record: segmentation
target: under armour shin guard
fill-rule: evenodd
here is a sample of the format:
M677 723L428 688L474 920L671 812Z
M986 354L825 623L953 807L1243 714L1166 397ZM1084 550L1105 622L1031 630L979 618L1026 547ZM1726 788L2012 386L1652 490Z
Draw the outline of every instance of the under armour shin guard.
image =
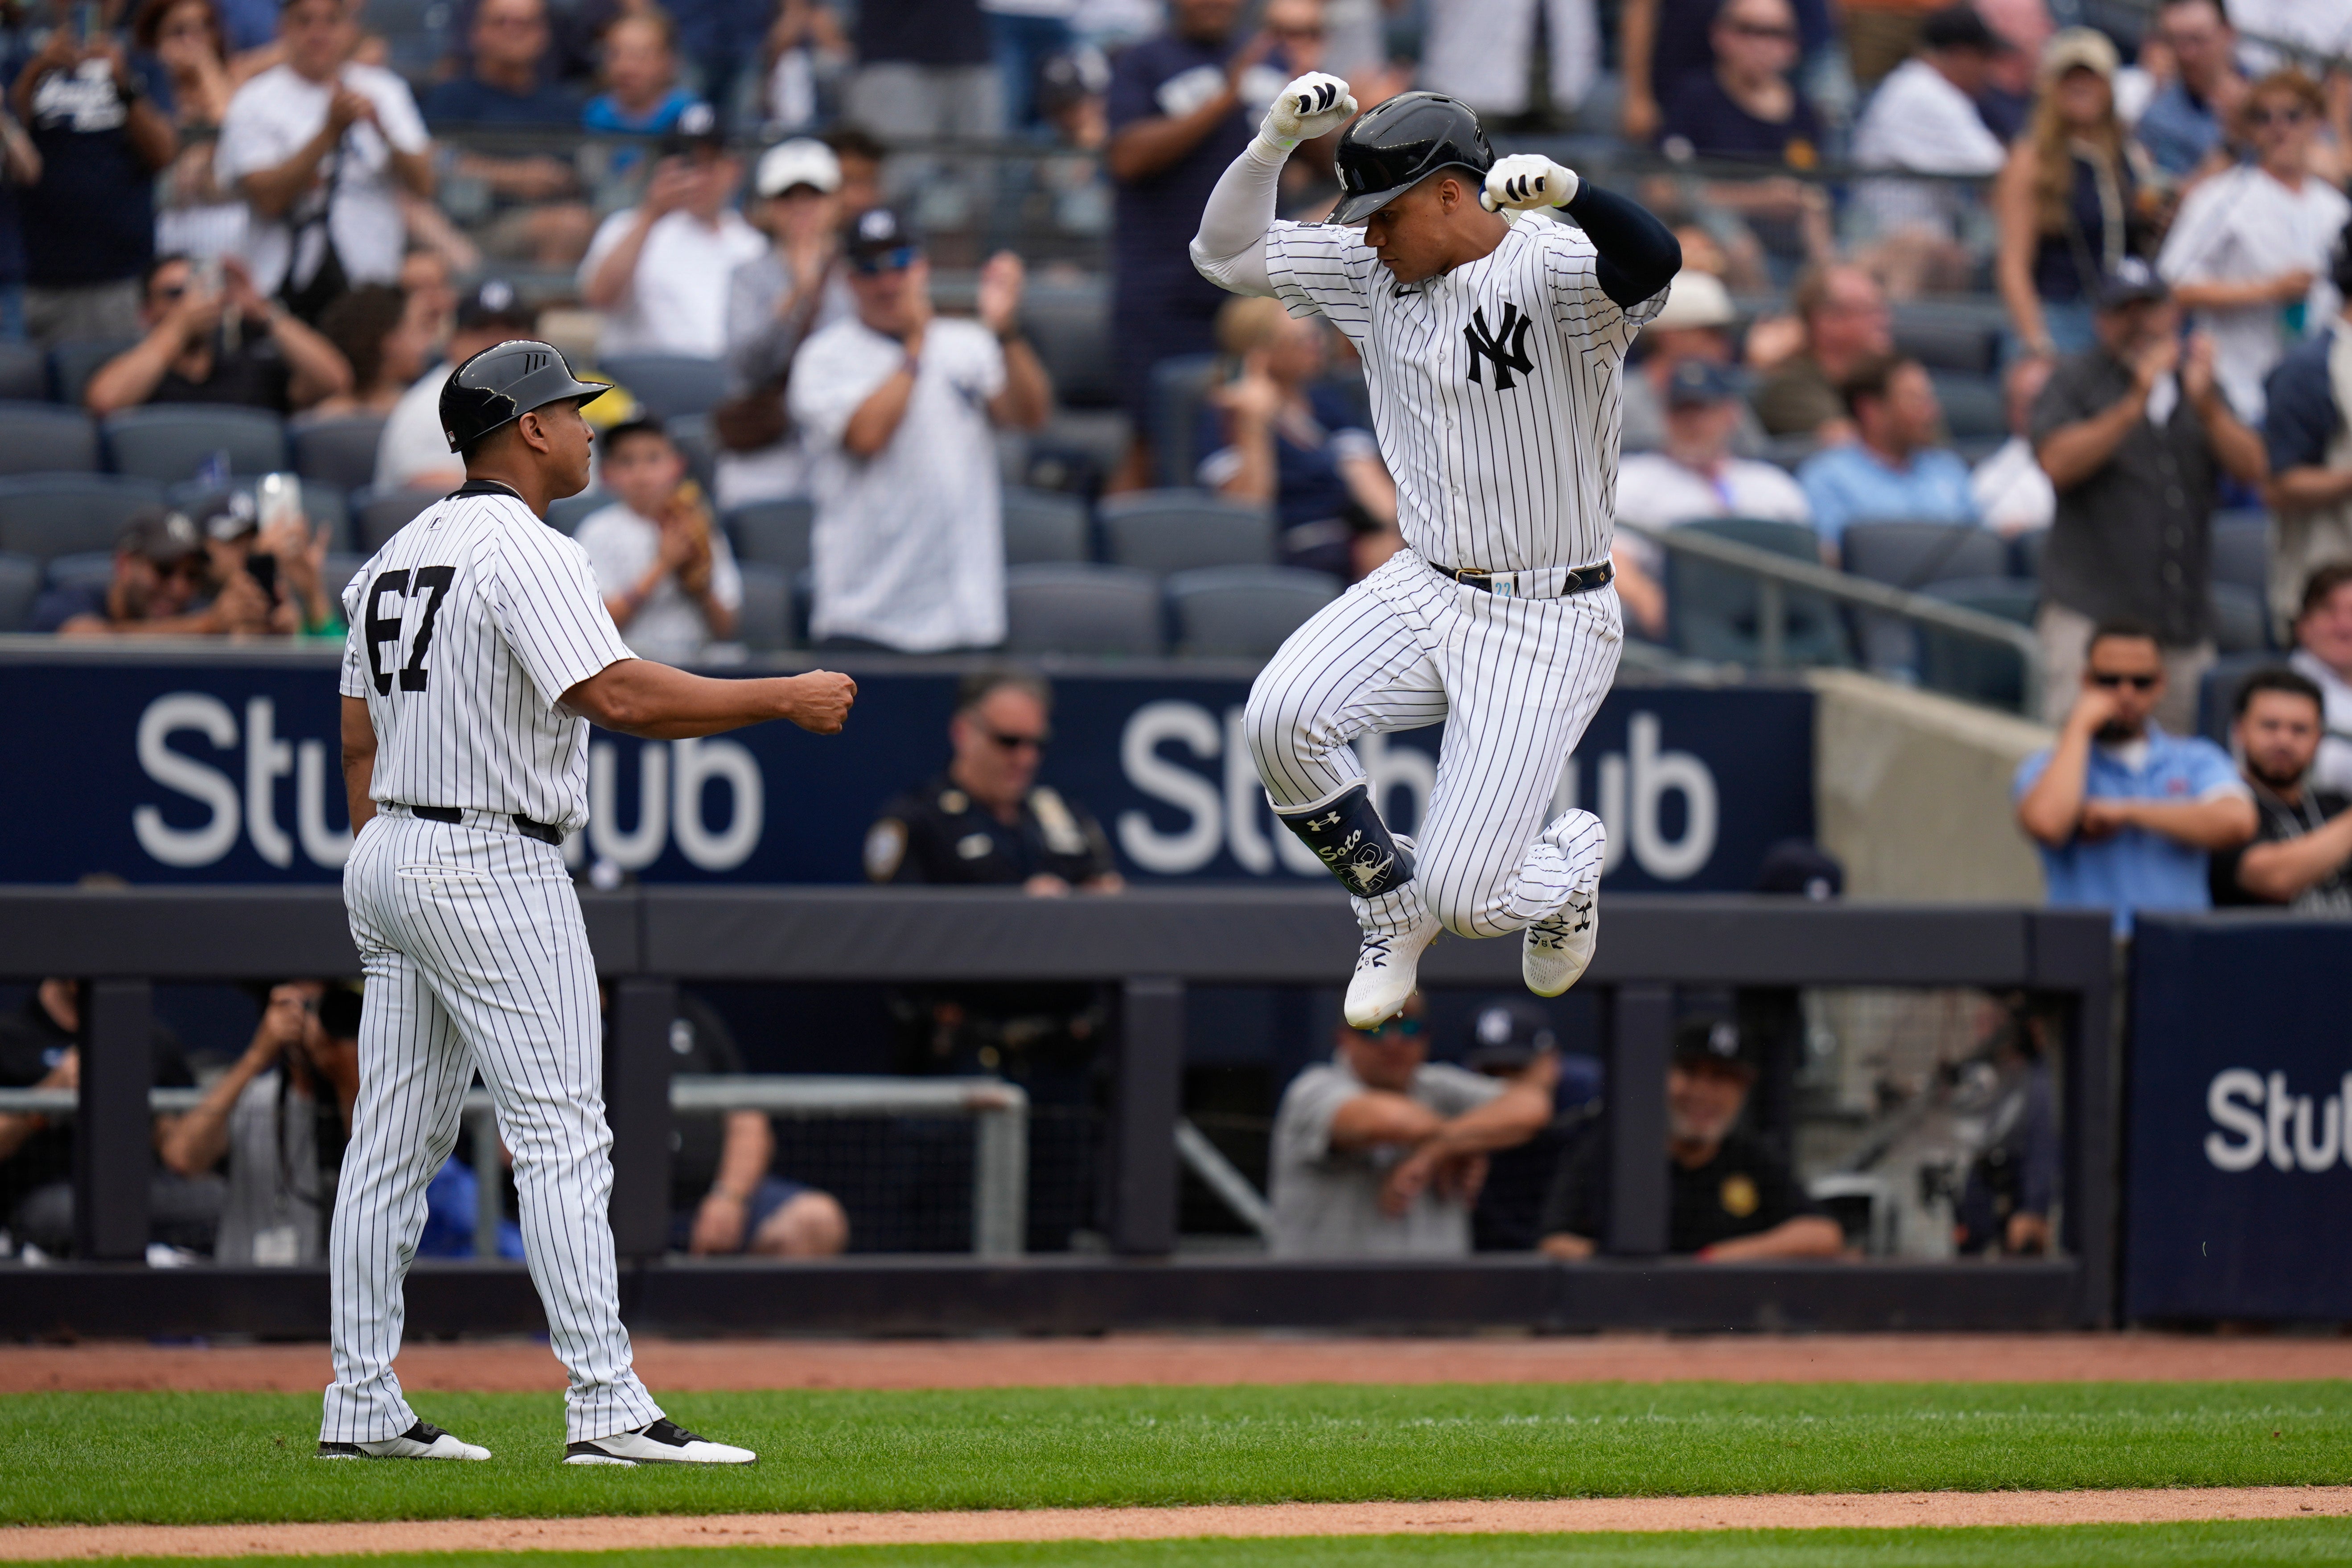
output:
M1276 815L1357 898L1371 899L1409 882L1415 872L1412 854L1395 841L1371 802L1368 784L1357 783L1324 805L1286 813L1277 809Z

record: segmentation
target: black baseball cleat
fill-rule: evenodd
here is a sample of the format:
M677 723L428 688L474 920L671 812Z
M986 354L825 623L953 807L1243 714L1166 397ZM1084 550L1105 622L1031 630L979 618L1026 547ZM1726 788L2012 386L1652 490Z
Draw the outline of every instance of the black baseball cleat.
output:
M320 1442L315 1457L326 1459L391 1458L488 1460L492 1457L488 1449L467 1443L449 1433L420 1420L404 1435L385 1439L362 1442Z
M642 1428L606 1436L572 1442L567 1447L564 1462L569 1465L633 1465L653 1463L733 1465L753 1463L758 1456L751 1450L709 1441L663 1417Z

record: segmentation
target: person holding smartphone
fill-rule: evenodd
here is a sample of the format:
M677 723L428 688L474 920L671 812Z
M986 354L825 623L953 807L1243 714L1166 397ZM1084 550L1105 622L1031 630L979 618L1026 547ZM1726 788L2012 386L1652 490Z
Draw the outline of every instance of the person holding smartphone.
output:
M240 579L248 580L268 601L267 630L281 635L343 636L345 628L331 586L323 581L328 529L312 528L300 508L299 481L289 475L271 475L263 477L254 496L233 490L210 497L194 508L194 518L202 532L214 591L223 595ZM280 500L271 491L289 486L293 492Z
M85 387L84 404L100 416L142 404L175 403L234 405L291 414L351 387L351 366L327 339L295 317L281 301L262 296L243 261L234 257L199 264L181 256L164 256L147 268L139 321L143 334L134 345L102 366Z

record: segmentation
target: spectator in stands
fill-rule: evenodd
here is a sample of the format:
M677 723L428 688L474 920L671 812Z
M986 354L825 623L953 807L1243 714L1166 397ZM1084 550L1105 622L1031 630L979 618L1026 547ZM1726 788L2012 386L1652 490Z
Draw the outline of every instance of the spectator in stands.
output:
M318 417L365 415L387 416L423 372L433 347L422 301L413 300L394 285L368 284L358 287L328 308L320 321L320 334L334 346L351 370L351 389L314 403L306 413Z
M2248 84L2236 60L2237 38L2222 0L2161 0L2156 14L2155 39L2169 53L2176 69L2172 79L2158 89L2141 112L2135 125L2136 139L2156 169L2171 182L2183 183L2223 141L2225 127L2240 110Z
M150 506L133 514L115 549L110 577L105 584L69 582L47 590L34 606L28 629L70 637L131 636L204 636L268 631L272 607L268 597L248 576L203 605L210 579L202 531L185 512Z
M2352 559L2352 439L2347 439L2344 400L2338 397L2335 368L2341 345L2352 342L2352 300L2347 300L2338 313L2286 353L2265 379L2263 431L2270 474L2263 496L2273 517L2270 536L2268 600L2275 626L2285 626L2297 616L2310 574L2322 565ZM2336 241L2330 265L2338 292L2352 277L2352 226Z
M2117 932L2126 932L2137 911L2209 908L2206 855L2245 844L2258 826L2251 792L2222 749L2200 736L2170 734L2154 720L2167 680L2167 659L2152 626L2118 619L2094 629L2056 746L2037 751L2020 766L2015 782L2017 820L2041 849L2048 899L2053 905L2105 907L2113 910Z
M1369 1031L1338 1027L1331 1059L1305 1068L1287 1085L1277 1109L1271 1143L1272 1252L1282 1258L1465 1257L1471 1250L1471 1215L1491 1152L1525 1143L1549 1124L1559 1068L1557 1051L1540 1052L1516 1078L1503 1079L1427 1059L1427 1020L1417 993L1399 1016Z
M53 1120L42 1113L0 1113L0 1196L12 1205L8 1225L26 1260L71 1252L74 1235L73 1119ZM86 982L51 977L40 982L14 1019L0 1019L0 1087L63 1089L78 1088L79 1052L84 1041ZM210 1251L223 1203L225 1186L217 1177L184 1178L165 1168L151 1173L148 1200L151 1243L202 1253ZM188 1088L195 1082L176 1037L159 1022L152 1026L150 1039L151 1082L158 1087ZM158 1149L170 1139L175 1117L152 1118L153 1140Z
M215 153L217 135L236 87L253 72L241 62L232 65L219 12L212 0L142 0L131 29L134 42L168 70L173 122L180 143L158 192L163 203L157 215L156 249L204 258L243 252L247 223L246 205L219 184Z
M762 153L753 179L772 247L734 270L729 287L727 333L730 398L712 410L711 426L721 449L714 483L724 508L807 493L807 455L791 431L782 399L794 355L811 332L855 315L856 308L841 252L841 164L823 142L803 138L780 143Z
M57 26L16 77L7 95L8 109L26 129L38 162L35 180L16 193L26 263L25 320L29 336L44 345L66 340L118 340L136 335L141 299L139 279L154 256L156 175L171 163L178 146L170 111L168 74L152 56L132 57L110 32L82 37L81 12L55 6Z
M850 42L834 8L823 0L781 0L761 49L762 100L771 133L807 132L827 117L826 105L837 90L836 84L856 63Z
M1719 0L1623 0L1618 10L1618 43L1622 85L1620 127L1627 141L1644 146L1658 139L1667 109L1694 80L1707 78L1717 67L1713 25L1721 10ZM1829 8L1819 0L1801 0L1794 9L1799 56L1809 58L1832 40Z
M2005 47L1970 4L1960 3L1935 11L1919 26L1919 53L1893 70L1872 95L1853 131L1853 161L1862 168L1907 171L1930 174L1990 176L2001 168L2008 153L1979 114L1975 100L1986 86L1994 58ZM1878 245L1882 263L1909 281L1899 295L1941 280L1949 288L1965 272L1966 257L1955 245L1968 193L1955 183L1874 179L1858 185L1854 199Z
M934 319L928 263L913 226L889 208L877 208L859 216L846 244L858 315L816 332L801 350L788 394L789 412L814 457L814 602L811 632L820 642L917 652L993 647L1005 634L1000 470L992 427L1035 428L1050 412L1051 384L1017 323L1024 276L1019 258L1002 251L983 263L977 282L978 321Z
M981 669L961 680L949 730L952 758L942 773L888 802L869 829L862 849L865 872L873 883L1016 887L1035 897L1118 893L1124 889L1107 837L1086 805L1037 781L1051 735L1052 689L1041 679L1015 668ZM1032 1065L1068 1065L1089 1058L1109 1019L1108 1003L1099 987L1057 983L918 987L893 994L891 1005L899 1024L901 1065L909 1072L1012 1071L1020 1077Z
M880 142L866 131L855 126L835 127L820 139L834 152L842 174L838 193L841 213L845 221L884 203L882 178L885 152Z
M2010 437L1976 466L1970 474L1969 488L1979 519L2007 538L2052 526L2057 500L2048 475L2039 464L2030 437L2032 410L2054 366L2051 359L2028 355L2013 359L2003 378Z
M1664 443L1666 433L1666 389L1675 372L1685 361L1697 360L1728 367L1735 360L1732 331L1738 318L1730 296L1718 278L1686 265L1671 284L1666 306L1642 330L1636 344L1636 374L1626 375L1622 384L1621 448L1627 453L1654 450ZM1743 456L1757 456L1765 449L1766 435L1752 408L1743 398L1738 406L1732 449Z
M2152 626L2165 652L2168 689L2158 716L2178 733L2193 731L2199 678L2214 655L2210 633L2210 518L2224 471L2251 486L2263 482L2267 466L2261 440L2238 419L2218 386L2211 340L2200 333L2181 346L2177 309L2161 279L2144 263L2128 257L2102 284L2095 348L2061 361L2033 407L2031 431L2036 455L2058 497L2055 516L2041 569L2042 599L2035 623L2043 651L2047 722L2060 722L2070 710L2092 627L2101 621L2127 619Z
M279 635L305 634L333 637L340 644L346 631L337 595L343 584L323 581L329 529L313 525L300 513L283 513L263 520L253 494L234 489L205 496L188 510L204 543L207 565L206 585L216 604L242 593L248 583L260 588L268 609L264 630Z
M1471 104L1489 122L1547 111L1551 124L1569 122L1592 88L1600 70L1600 35L1594 0L1454 0L1428 7L1415 86L1457 97ZM1529 61L1539 53L1546 57L1548 103L1532 100ZM1516 68L1500 67L1505 58L1516 63ZM1537 27L1538 11L1542 12L1542 29Z
M478 0L470 21L467 73L437 83L425 96L423 107L425 119L434 125L571 128L582 124L582 106L575 94L551 78L547 64L553 39L545 0Z
M1797 16L1788 0L1723 0L1709 26L1714 69L1687 75L1671 90L1657 139L1668 156L1749 163L1783 169L1792 176L1816 170L1822 162L1823 132L1819 117L1791 79L1801 42ZM1834 250L1828 226L1829 202L1823 188L1793 177L1709 182L1700 197L1706 206L1744 216L1765 250L1776 256L1825 258Z
M1738 1127L1758 1069L1734 1021L1699 1016L1678 1023L1667 1078L1668 1252L1717 1263L1837 1257L1844 1246L1840 1227L1817 1208L1786 1163L1765 1143ZM1610 1201L1605 1142L1588 1135L1562 1163L1544 1209L1540 1251L1556 1259L1580 1261L1594 1258L1605 1237Z
M2241 684L2234 700L2233 742L2259 817L2253 839L2239 848L2215 850L2210 860L2210 891L2215 907L2284 905L2300 914L2341 919L2352 914L2352 797L2317 784L2311 775L2326 728L2324 694L2312 680L2294 669L2276 667L2255 671Z
M1004 99L986 17L977 0L866 0L857 7L853 41L858 66L849 84L845 119L871 133L888 140L992 138L1003 132Z
M409 488L446 492L464 481L463 463L450 449L438 413L439 395L454 369L477 353L534 331L535 315L506 279L492 277L478 284L457 306L454 330L439 363L423 374L393 406L379 443L373 483L380 491Z
M1275 512L1283 563L1325 572L1350 583L1370 572L1403 545L1397 530L1395 485L1380 455L1367 419L1323 379L1328 367L1329 327L1318 318L1294 318L1274 299L1234 299L1219 313L1219 343L1236 367L1234 377L1212 389L1203 411L1199 481L1226 499Z
M1891 315L1884 294L1874 278L1859 268L1842 264L1810 268L1800 276L1791 291L1791 308L1803 329L1804 347L1773 369L1753 395L1754 406L1765 430L1772 437L1809 436L1825 443L1850 439L1854 432L1839 387L1858 363L1892 353Z
M1813 454L1797 471L1827 556L1835 557L1848 522L1891 521L1970 522L1979 521L1967 465L1955 452L1937 445L1943 419L1931 379L1917 361L1889 354L1863 362L1850 371L1841 389L1858 438Z
M657 421L641 417L615 426L598 441L602 485L618 499L583 520L574 536L588 554L608 608L629 647L641 657L683 666L698 659L712 643L731 640L743 593L730 547L698 485L688 479L685 458Z
M822 1257L844 1252L850 1234L847 1217L834 1195L774 1173L775 1132L768 1116L753 1109L713 1113L673 1113L670 1170L671 1247L698 1256ZM740 1051L723 1018L699 997L682 990L667 1034L671 1071L683 1076L739 1076L746 1071Z
M1704 359L1689 359L1675 366L1667 389L1666 437L1662 451L1626 455L1620 463L1615 513L1618 521L1657 531L1702 518L1756 518L1810 523L1813 520L1805 492L1781 468L1733 455L1733 441L1744 407L1727 368ZM1661 582L1664 553L1658 545L1632 532L1620 531L1613 552L1622 607L1645 635L1658 638L1664 631L1666 605Z
M2343 795L2352 795L2352 563L2339 563L2320 567L2307 581L2294 627L2294 650L2290 665L2313 681L2324 695L2326 733L2311 776L2314 783Z
M1248 142L1257 116L1287 79L1267 62L1273 42L1237 32L1238 0L1172 0L1168 33L1129 47L1117 58L1107 99L1110 137L1104 159L1117 189L1111 233L1112 338L1122 356L1120 384L1136 430L1126 465L1113 485L1128 489L1151 484L1148 427L1154 367L1166 359L1213 351L1213 322L1227 296L1198 274L1188 248L1212 187Z
M220 133L217 169L222 186L238 192L251 207L247 255L259 293L280 297L308 322L353 283L397 281L405 248L401 193L429 199L436 188L430 141L404 81L390 71L352 58L359 38L352 8L341 0L288 0L279 15L285 61L247 80L232 100Z
M2039 75L2042 90L2027 133L2012 147L1992 195L1999 233L1995 271L2018 352L2044 358L2080 352L2092 343L2092 299L2098 278L2146 246L2141 189L2113 98L2117 54L2104 34L2077 26L2056 34L2043 51Z
M438 354L451 333L459 300L449 259L440 252L426 246L412 243L404 258L398 284L418 313L418 323L433 355Z
M288 981L271 986L252 1039L242 1057L209 1083L199 1105L177 1118L158 1149L163 1167L185 1178L202 1178L226 1162L215 1261L227 1267L318 1265L325 1261L327 1226L359 1082L355 1032L337 1041L321 1024L328 987L319 981ZM357 992L341 988L339 1005L356 1013Z
M676 24L660 10L624 15L607 28L602 41L602 79L606 90L587 103L581 121L587 131L607 134L659 135L671 132L687 109L703 100L677 82ZM616 174L635 165L634 149L616 149L612 167Z
M199 404L239 405L289 414L350 389L352 370L331 342L299 321L283 301L263 297L242 261L232 257L218 261L219 287L212 287L186 258L165 256L152 262L143 281L142 339L93 374L84 392L85 405L100 416L145 404Z
M734 268L760 257L766 247L760 236L730 205L741 175L740 164L728 153L715 113L705 104L689 108L662 143L662 155L638 205L612 214L599 228L578 271L583 298L605 316L599 354L664 353L719 360L726 349L726 315Z
M2263 378L2307 326L2328 321L2342 303L2327 276L2332 250L2352 214L2352 204L2330 183L2308 173L2306 165L2326 105L2320 88L2293 68L2272 72L2249 88L2239 121L2256 158L2202 181L2186 195L2158 257L2158 269L2214 344L2216 374L2240 419L2258 423L2263 415Z

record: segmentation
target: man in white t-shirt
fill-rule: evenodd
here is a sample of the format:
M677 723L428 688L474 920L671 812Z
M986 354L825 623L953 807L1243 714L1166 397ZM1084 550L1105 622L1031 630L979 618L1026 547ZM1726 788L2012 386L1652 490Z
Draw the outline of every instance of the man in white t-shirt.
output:
M616 426L598 441L602 485L618 500L584 519L573 537L587 553L608 609L630 648L640 657L673 664L691 663L713 644L732 639L742 596L740 579L729 545L699 492L688 487L686 460L658 422L639 417Z
M351 59L359 39L354 8L338 0L287 0L278 17L285 62L258 74L236 91L224 117L215 160L219 184L242 195L251 208L247 258L257 289L299 301L306 292L332 296L331 259L350 284L398 281L405 246L401 192L430 199L435 187L431 142L405 82L390 71Z
M876 207L853 225L846 247L858 316L817 331L801 349L789 391L789 409L814 459L814 605L811 631L818 644L923 652L992 647L1005 637L1001 487L992 426L1035 428L1049 414L1051 384L1016 322L1024 273L1010 252L991 257L979 272L977 321L933 317L927 261L911 226L891 209Z
M1727 370L1710 361L1692 359L1677 363L1665 386L1665 437L1661 449L1621 458L1614 513L1619 523L1660 530L1701 518L1738 517L1811 523L1811 510L1803 491L1791 476L1778 466L1731 455L1744 405ZM1660 576L1664 552L1657 544L1621 527L1612 548L1621 603L1646 634L1658 637L1665 627L1665 602Z
M508 280L492 277L480 282L457 307L455 331L441 363L429 369L396 402L380 436L373 481L378 491L403 489L455 489L465 479L462 458L452 452L439 414L439 395L454 368L477 353L503 342L530 336L535 318Z
M667 137L640 205L614 213L599 227L577 274L584 299L604 315L598 354L665 353L718 360L724 355L730 283L736 268L764 254L768 244L730 205L741 177L740 164L728 153L716 115L707 104L687 108Z
M1924 174L1990 176L2002 168L2007 151L1976 110L1974 97L1984 89L1995 58L2006 47L1971 6L1958 5L1933 13L1921 26L1920 52L1890 72L1873 93L1855 125L1852 161L1863 168L1903 170ZM1946 183L1876 179L1861 183L1856 198L1882 237L1909 230L1953 239L1964 192Z

